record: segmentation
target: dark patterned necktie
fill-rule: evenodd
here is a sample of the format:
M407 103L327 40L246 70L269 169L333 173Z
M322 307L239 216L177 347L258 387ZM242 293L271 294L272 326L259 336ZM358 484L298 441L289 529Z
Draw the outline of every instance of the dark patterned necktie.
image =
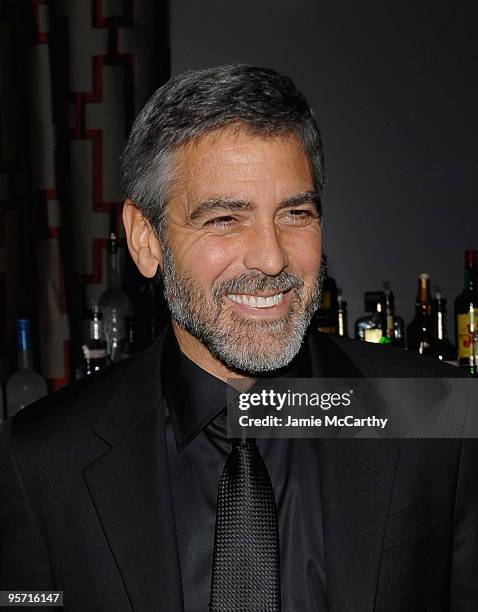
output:
M278 530L276 506L269 474L253 438L234 441L220 481L218 493L210 610L214 612L280 612L280 566Z

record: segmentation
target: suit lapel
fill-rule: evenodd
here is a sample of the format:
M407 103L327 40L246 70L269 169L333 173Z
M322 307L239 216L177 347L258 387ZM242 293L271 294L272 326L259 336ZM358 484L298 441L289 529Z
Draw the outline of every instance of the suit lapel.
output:
M319 465L327 589L331 612L354 609L366 612L374 608L383 541L399 456L399 446L391 439L341 439L319 439ZM362 373L344 351L329 337L317 333L311 345L312 376L337 377L350 379L363 377Z
M319 458L325 559L328 595L331 611L354 609L364 611L373 610L384 534L391 498L398 458L398 446L390 440L324 439L319 443Z
M152 346L132 361L109 403L94 425L95 432L110 445L109 450L84 468L83 475L134 610L183 609L181 580L167 461L167 452L164 423L164 402L160 386L160 362L164 333ZM373 610L382 543L398 458L398 447L392 440L330 439L319 441L320 475L327 587L331 612L346 609ZM319 353L323 376L357 377L362 376L344 351L329 339L323 338L311 344L316 352L311 354L313 364Z
M180 571L168 470L164 418L165 404L161 397L159 364L164 335L156 343L130 363L124 377L106 408L94 425L95 432L112 447L106 452L84 468L83 475L132 605L135 610L183 609Z

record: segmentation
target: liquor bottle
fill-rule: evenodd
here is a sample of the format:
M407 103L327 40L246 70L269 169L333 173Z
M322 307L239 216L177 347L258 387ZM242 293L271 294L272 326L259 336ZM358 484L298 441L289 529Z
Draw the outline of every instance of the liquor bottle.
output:
M385 326L384 333L380 341L381 344L392 344L405 348L405 327L403 319L395 313L394 295L390 288L389 282L385 281L383 285L384 289L384 297L383 301L384 307L384 318L383 318Z
M364 293L364 307L366 312L371 313L358 319L355 324L355 338L364 341L374 343L379 343L384 334L384 293L380 291L369 291Z
M84 358L83 367L83 375L89 375L100 370L107 366L109 362L108 358L107 345L104 336L102 322L102 314L99 309L98 305L94 304L90 312L89 331L89 338L88 343L82 346Z
M11 417L26 406L47 395L47 386L45 380L39 373L34 370L31 346L30 323L29 319L18 319L17 324L18 354L18 370L8 379L6 387L6 416Z
M422 272L418 279L418 290L415 307L415 317L410 323L407 328L407 349L422 354L430 347L433 336L432 304L430 288L430 278L428 274Z
M446 317L446 300L442 295L440 288L436 287L432 306L433 326L433 335L431 339L430 346L422 352L427 355L449 363L453 365L458 365L457 358L457 351L455 347L449 340L447 336Z
M108 259L107 288L101 295L99 301L99 307L103 315L103 328L106 341L108 354L111 360L116 362L120 357L120 351L117 347L125 337L126 333L124 323L124 317L131 314L131 303L128 297L121 287L121 278L119 252L117 240L115 234L111 232L108 244Z
M338 308L337 295L337 288L335 280L332 277L328 276L327 269L327 263L325 255L324 257L325 275L322 287L321 299L320 306L316 314L317 327L320 332L337 335L338 331L337 326L337 312Z
M347 301L343 300L342 291L339 287L337 290L337 335L343 337L348 337L348 328L347 305Z
M474 374L478 366L473 351L473 337L478 324L478 283L477 260L477 250L465 250L465 268L464 289L457 297L455 301L455 328L456 342L458 351L459 365L470 373Z

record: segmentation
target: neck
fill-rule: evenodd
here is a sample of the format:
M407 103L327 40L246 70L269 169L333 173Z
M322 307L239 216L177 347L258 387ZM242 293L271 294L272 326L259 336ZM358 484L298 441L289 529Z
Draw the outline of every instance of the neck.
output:
M251 381L251 385L255 380L252 376L240 375L235 370L228 368L225 364L215 357L203 343L189 332L182 327L172 318L172 326L181 351L185 355L198 366L210 374L225 382L230 382L233 378L243 381L246 379Z

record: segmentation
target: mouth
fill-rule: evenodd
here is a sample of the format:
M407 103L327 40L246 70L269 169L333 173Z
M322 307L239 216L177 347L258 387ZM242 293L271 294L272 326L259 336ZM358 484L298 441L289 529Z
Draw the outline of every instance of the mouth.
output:
M269 308L281 303L284 298L284 292L273 294L268 296L264 296L252 294L228 294L227 297L234 302L240 304L244 304L256 308Z
M266 294L255 293L253 294L245 293L227 294L226 296L234 305L236 309L254 318L274 318L283 315L288 311L290 302L291 290L279 292Z

